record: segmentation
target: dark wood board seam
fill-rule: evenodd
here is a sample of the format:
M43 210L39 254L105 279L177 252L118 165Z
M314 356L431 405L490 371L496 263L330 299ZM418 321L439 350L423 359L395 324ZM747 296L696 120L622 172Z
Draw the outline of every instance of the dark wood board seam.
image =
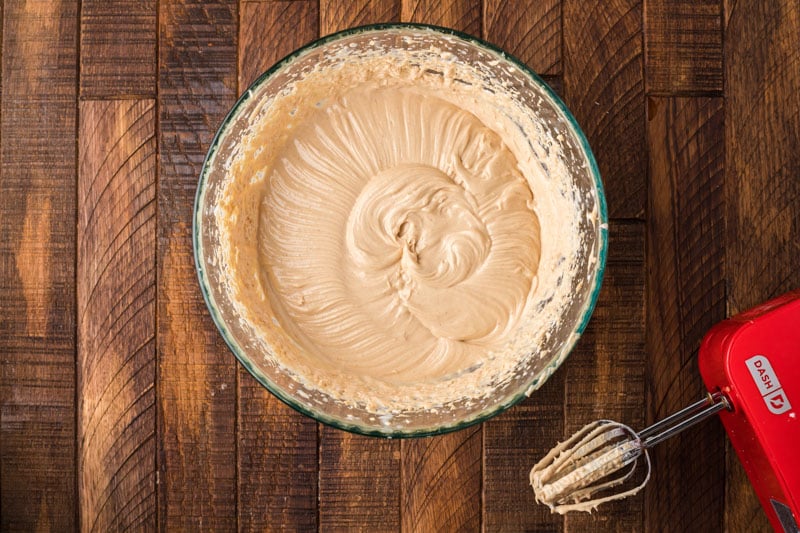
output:
M79 313L78 276L79 225L78 221L79 211L79 198L78 185L80 177L80 139L79 135L80 127L80 86L81 56L81 19L83 8L83 2L79 0L78 4L76 25L78 34L76 40L76 72L75 77L76 89L74 137L75 143L75 188L76 192L74 200L75 223L74 228L74 277L73 281L74 291L74 307L76 315L74 322L74 330L73 335L75 340L74 353L74 398L73 402L74 412L74 471L75 515L74 522L76 531L81 531L81 504L80 473L78 469L80 454L79 437L80 429L79 402L80 398L79 383L79 344L78 340L79 322L77 315Z
M686 90L664 91L654 90L652 91L647 91L645 96L662 97L692 97L701 98L706 97L710 98L717 97L722 97L725 91L713 90Z
M161 426L162 414L160 408L159 384L161 380L160 365L159 335L160 327L159 304L160 270L158 266L160 255L159 235L160 203L158 199L158 192L161 188L160 178L161 174L161 126L160 122L161 114L160 44L161 40L160 28L161 0L155 0L155 12L154 29L155 33L154 70L154 131L156 155L156 162L154 171L155 199L154 215L155 219L155 232L154 251L155 255L154 274L155 292L154 329L154 410L155 424L154 433L156 441L154 448L154 459L155 529L159 531L161 523L161 493L159 489L161 468L159 452L161 445L163 431Z

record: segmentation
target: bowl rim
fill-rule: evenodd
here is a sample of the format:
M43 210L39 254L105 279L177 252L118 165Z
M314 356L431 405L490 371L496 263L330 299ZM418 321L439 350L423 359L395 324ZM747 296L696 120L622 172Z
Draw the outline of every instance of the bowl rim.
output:
M260 384L281 401L295 410L325 425L361 435L389 438L409 438L424 437L449 433L482 423L520 403L543 384L564 362L585 330L597 302L605 271L608 243L608 215L604 189L598 166L585 134L563 101L536 72L515 56L484 40L454 29L434 25L415 23L376 23L349 28L319 38L288 54L256 78L238 98L218 127L206 153L200 174L193 207L192 232L194 262L202 295L214 323L226 344L235 357ZM218 149L220 141L240 108L255 94L255 90L281 68L303 54L340 39L362 33L409 29L427 31L456 37L498 55L518 68L547 95L565 117L577 138L586 158L597 194L599 243L593 286L581 312L581 316L573 333L562 345L561 349L529 383L507 401L462 420L433 427L408 430L400 428L382 428L343 421L305 404L286 393L255 367L229 331L216 306L203 262L203 249L201 240L202 222L202 206L209 170L209 164Z

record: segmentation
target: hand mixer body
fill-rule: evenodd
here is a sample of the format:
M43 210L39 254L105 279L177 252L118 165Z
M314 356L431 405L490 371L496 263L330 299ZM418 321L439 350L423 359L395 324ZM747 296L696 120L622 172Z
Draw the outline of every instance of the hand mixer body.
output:
M720 412L721 420L775 531L798 531L800 520L800 291L795 291L722 322L711 329L704 338L699 353L699 370L709 391L721 390L727 397L733 410Z

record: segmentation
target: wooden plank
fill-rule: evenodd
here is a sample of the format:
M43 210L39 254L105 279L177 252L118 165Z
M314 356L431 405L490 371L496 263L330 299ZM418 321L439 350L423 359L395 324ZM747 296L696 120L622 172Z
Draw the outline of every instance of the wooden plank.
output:
M451 28L479 37L481 33L482 15L481 3L471 0L402 0L401 11L401 22L412 22L429 24Z
M365 437L320 425L319 512L319 530L324 532L331 531L349 531L394 532L399 531L401 523L399 478L400 466L400 441Z
M582 0L564 0L563 8L564 72L564 99L586 134L598 163L605 187L610 217L643 219L646 193L645 109L642 53L641 0L623 0L615 2L594 2L588 5Z
M239 58L239 93L243 92L255 79L278 61L298 48L318 38L319 9L317 0L284 0L267 2L243 2L240 7Z
M650 0L645 3L644 17L646 90L650 94L675 94L692 93L721 94L723 89L722 42L722 12L720 0Z
M521 0L483 0L483 37L521 60L540 75L556 76L561 74L562 29L561 20L561 10L562 2L558 0L548 0L532 3Z
M619 219L643 219L646 193L645 121L641 23L641 2L633 0L587 4L574 0L565 0L563 7L564 73L564 98L588 137L603 176L610 216ZM569 435L583 425L599 418L609 418L640 428L644 421L644 238L644 225L634 221L611 223L609 251L604 283L593 318L565 368L565 434ZM565 531L606 530L626 531L641 530L643 523L642 494L632 498L612 503L590 515L572 514L565 517Z
M159 530L233 530L236 526L236 386L236 363L212 323L199 290L193 262L191 231L194 193L204 157L216 129L234 101L236 90L237 5L233 0L210 2L195 0L172 0L159 3L159 135L160 167L158 187L157 340L158 352Z
M471 429L449 435L433 438L404 441L401 449L402 465L400 502L402 531L428 531L442 526L451 531L475 530L480 527L482 508L481 488L482 434ZM477 36L481 36L481 3L468 0L453 0L442 2L427 0L403 0L401 8L401 20L405 22L417 22L449 27Z
M536 503L529 482L529 471L559 440L563 440L564 422L564 371L560 370L529 398L511 410L483 424L483 483L482 522L485 531L541 531L554 532L563 530L563 517ZM549 0L532 4L518 1L483 0L483 38L499 46L520 59L540 74L546 76L545 81L558 93L562 92L561 66L561 0Z
M644 319L645 297L645 267L644 260L645 228L642 222L613 222L609 223L609 251L603 284L592 319L573 353L565 364L565 434L570 435L589 422L600 419L616 420L635 428L643 428L645 417L645 334ZM643 523L643 494L607 504L591 514L572 513L565 516L565 530L574 532L595 531L641 531Z
M648 425L701 399L705 391L697 366L697 350L704 335L714 324L725 318L723 157L724 110L722 98L650 98L648 102L648 132L650 189L648 215L648 261L647 344L649 389L647 399ZM654 473L646 494L646 530L659 531L667 519L678 530L723 531L725 472L725 434L717 419L677 435L652 450Z
M561 98L563 99L563 80L562 76L546 76L542 77L543 81Z
M307 418L281 403L258 384L249 375L240 377L239 409L237 433L239 437L238 468L238 524L241 529L249 531L283 530L310 531L317 529L317 487L318 469L317 446L317 425L312 419ZM245 385L246 380L254 383Z
M410 532L419 531L479 531L481 527L481 464L482 434L480 426L445 435L418 440L406 440L402 442L401 451L402 457L401 530Z
M319 425L319 531L396 531L400 529L400 442L359 436ZM386 3L371 3L370 8L359 8L355 17L351 19L340 11L357 11L331 1L322 0L320 4L321 32L330 33L344 29L351 23L361 22L362 17L371 16L386 9L388 14L395 8Z
M156 113L154 100L124 100L120 101L83 101L80 105L78 195L77 274L78 333L78 465L82 530L108 531L134 528L156 530L155 415L155 259Z
M400 0L352 0L346 3L335 0L319 0L320 16L320 35L325 35L348 28L362 25L386 22L396 22L400 20L400 12L401 4Z
M239 528L252 531L279 530L308 531L317 529L317 506L318 450L316 422L292 410L264 389L242 366L238 367L238 462L237 479ZM318 8L316 1L281 1L275 2L244 3L240 5L239 54L239 89L240 93L263 72L287 54L317 37Z
M2 358L0 404L0 531L76 530L75 435L75 251L77 38L78 4L74 1L41 0L2 2L2 92L0 114L0 245L0 351Z
M532 467L560 441L564 441L564 381L565 371L563 365L541 388L533 393L530 398L503 414L483 424L484 439L483 500L483 527L485 531L519 531L549 533L563 531L564 521L562 516L551 512L546 506L536 503L529 481L529 473Z
M157 15L156 0L82 0L80 13L81 19L80 44L80 98L143 97L154 97L156 92L156 43Z
M726 8L729 16L725 40L726 107L725 112L725 190L727 227L725 268L728 281L728 310L731 315L792 289L800 287L800 237L800 134L797 128L800 118L797 96L800 92L800 46L800 5L794 1L759 2L754 0L739 0ZM729 446L728 451L728 481L726 495L726 529L732 531L766 531L769 527L737 458Z

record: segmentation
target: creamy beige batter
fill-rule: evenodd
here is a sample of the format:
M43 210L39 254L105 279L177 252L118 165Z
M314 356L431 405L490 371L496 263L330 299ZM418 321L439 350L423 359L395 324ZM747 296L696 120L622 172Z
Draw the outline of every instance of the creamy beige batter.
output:
M644 487L650 478L651 468L650 458L639 437L630 427L614 421L600 420L586 425L565 441L556 445L548 454L533 467L530 473L530 482L538 502L547 505L552 511L561 514L574 511L592 512L601 504L635 495ZM632 477L640 471L639 479Z
M378 412L434 408L458 399L490 394L491 387L514 372L535 349L531 346L558 321L558 301L567 299L560 282L570 275L569 255L575 248L575 201L558 190L541 164L556 172L564 167L556 152L534 154L522 127L468 84L453 84L450 77L398 62L378 58L350 68L310 74L256 117L229 170L230 177L218 201L216 215L221 231L220 262L226 265L228 288L243 320L263 339L268 355L312 389L322 390L336 400L350 402Z
M400 383L436 380L476 365L488 350L501 349L516 325L530 290L539 255L539 226L531 205L532 193L517 169L516 160L498 137L472 114L432 95L423 95L408 87L366 87L354 89L327 104L294 132L270 174L270 185L261 198L258 238L261 273L270 275L282 324L289 328L307 352L350 373Z

